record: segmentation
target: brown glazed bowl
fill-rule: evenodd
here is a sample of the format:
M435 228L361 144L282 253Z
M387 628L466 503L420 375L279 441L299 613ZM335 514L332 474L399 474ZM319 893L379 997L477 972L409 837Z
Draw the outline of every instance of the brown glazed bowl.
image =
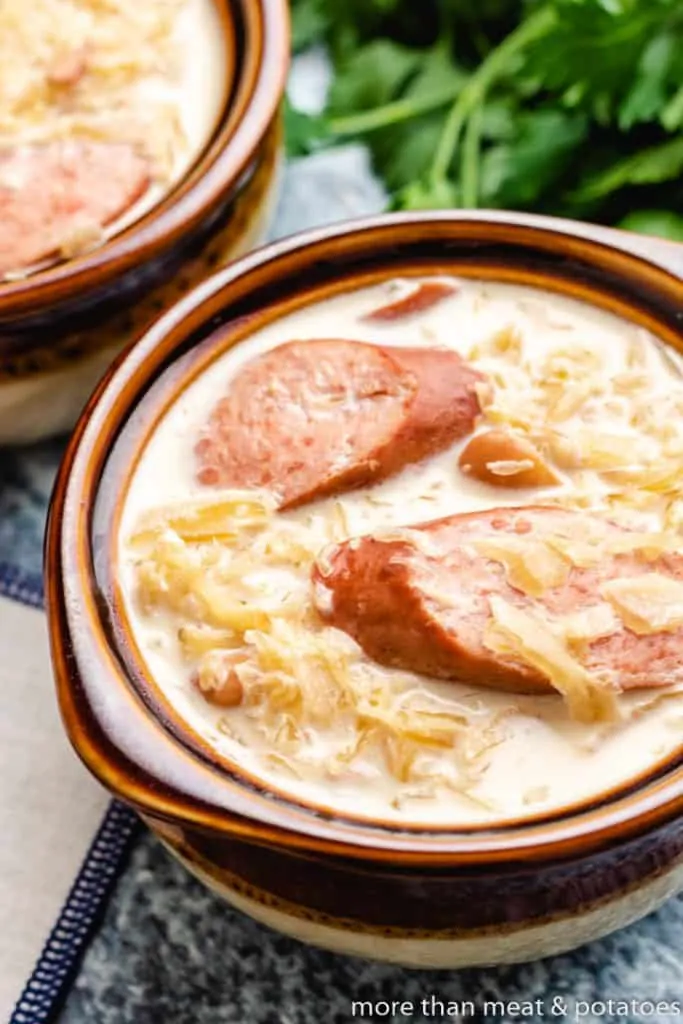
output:
M53 663L63 718L72 743L87 766L113 793L130 804L188 869L241 910L297 938L335 950L416 966L451 967L529 960L563 951L617 929L648 913L683 886L683 756L669 758L638 780L586 802L520 822L465 828L392 827L369 819L336 816L329 808L308 806L261 786L234 765L219 764L162 705L153 683L135 671L131 645L114 608L109 550L116 507L142 439L171 391L176 392L201 354L201 342L221 324L236 324L233 340L282 309L305 304L307 298L395 273L442 272L535 285L592 302L653 328L664 341L683 351L683 248L588 225L523 215L460 212L388 216L306 234L268 247L220 271L162 316L110 371L81 417L56 483L47 538L46 585Z
M184 178L145 215L90 253L54 265L20 280L0 282L0 445L35 440L71 428L97 380L121 348L178 298L221 265L263 240L274 199L281 142L279 107L285 84L289 51L288 6L286 0L213 0L220 16L225 54L225 107L212 139Z

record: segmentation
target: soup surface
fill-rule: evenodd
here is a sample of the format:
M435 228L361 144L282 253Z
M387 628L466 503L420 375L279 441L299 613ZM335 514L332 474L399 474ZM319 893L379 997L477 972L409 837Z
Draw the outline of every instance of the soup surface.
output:
M683 733L683 566L679 551L683 512L683 371L678 358L645 330L585 304L528 288L443 277L389 281L300 308L221 353L221 332L215 338L217 356L180 395L157 425L130 479L117 536L117 577L124 611L147 671L182 721L219 755L269 786L340 813L416 823L465 825L525 817L585 800L639 775L679 747Z
M0 244L0 279L24 276L56 258L74 256L127 226L159 201L189 169L211 137L225 101L231 69L227 67L224 36L213 0L119 0L115 3L86 0L4 0L0 7L0 219L4 229Z

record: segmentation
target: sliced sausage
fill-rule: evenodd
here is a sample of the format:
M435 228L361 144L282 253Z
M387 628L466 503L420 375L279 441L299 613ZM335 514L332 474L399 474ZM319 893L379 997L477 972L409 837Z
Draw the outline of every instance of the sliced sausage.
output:
M446 446L471 431L480 409L475 386L485 380L454 352L434 349L391 348L344 340L324 339L284 344L252 361L234 380L226 397L218 403L196 448L199 482L209 486L269 489L275 493L282 507L291 507L319 497L378 481Z
M627 596L649 579L652 591L683 593L683 556L656 540L583 513L541 506L451 516L382 537L369 536L352 539L322 553L313 572L314 590L320 614L331 624L349 633L376 662L433 676L520 692L551 692L560 686L552 671L539 668L558 654L558 644L577 665L576 678L585 673L614 691L683 683L683 605L669 607L639 630L629 613ZM528 659L513 635L519 624L533 629L532 646L547 634L546 651ZM640 611L646 620L649 612L646 606Z
M364 320L372 322L383 322L390 323L425 312L443 300L455 294L458 289L454 283L443 281L428 281L420 284L405 296L378 308L365 315Z
M146 190L151 182L148 162L130 145L80 140L21 147L0 153L0 276L27 267L40 260L78 247L78 240L85 232L96 238L98 231L128 209Z

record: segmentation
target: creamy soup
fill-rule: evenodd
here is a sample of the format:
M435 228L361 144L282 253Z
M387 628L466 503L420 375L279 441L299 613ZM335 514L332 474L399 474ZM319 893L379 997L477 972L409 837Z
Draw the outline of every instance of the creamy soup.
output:
M71 257L123 229L156 204L192 166L215 130L227 95L231 73L220 18L214 0L120 0L116 3L80 0L5 0L0 5L0 215L5 233L0 245L0 279L24 276L58 256Z
M423 282L443 290L426 309L413 301L419 281L394 280L326 300L285 316L221 355L188 386L160 421L132 475L119 527L117 569L124 610L148 672L181 719L219 755L273 788L341 813L428 824L484 823L538 814L593 797L644 772L679 746L683 732L683 684L673 676L623 693L611 689L605 704L586 710L568 698L561 662L545 657L546 691L522 694L380 664L347 632L325 620L325 598L312 582L312 566L323 564L331 545L370 534L385 538L442 516L527 505L576 510L633 530L641 547L676 553L683 520L683 373L678 358L643 329L577 301L517 286L441 278ZM476 386L480 408L472 429L478 444L495 429L523 448L477 455L471 433L371 484L308 500L281 511L269 488L223 488L216 470L197 466L210 410L223 400L229 418L231 382L270 351L293 340L345 338L392 348L456 351L486 382ZM659 626L628 592L630 580L616 582L601 606L602 615L642 633L665 630L668 641L683 624L680 583L669 578ZM538 566L523 548L518 562L497 553L520 593L532 593ZM538 669L544 625L536 618L539 637L513 653ZM228 653L232 689L212 703L212 689ZM575 637L594 628L579 598L571 616ZM662 610L658 576L651 604ZM390 306L397 315L367 317ZM350 414L342 396L339 415Z

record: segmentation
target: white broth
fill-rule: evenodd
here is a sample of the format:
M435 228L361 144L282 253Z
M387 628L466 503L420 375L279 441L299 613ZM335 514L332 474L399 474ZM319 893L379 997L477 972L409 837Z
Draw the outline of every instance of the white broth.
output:
M163 97L172 105L176 105L181 133L179 144L171 156L164 180L157 182L145 197L110 229L110 233L121 230L159 202L172 186L186 175L208 144L217 126L226 98L228 76L231 70L226 67L225 43L215 0L184 0L175 22L173 37L178 56L179 71L173 80L149 79L140 83L140 94Z
M330 542L455 514L506 505L545 504L592 510L641 530L679 532L683 524L683 476L663 493L637 485L638 473L653 465L683 465L683 372L679 360L643 329L583 303L529 288L458 280L456 293L416 316L379 324L362 319L367 313L415 288L416 281L390 281L306 307L267 326L216 359L180 396L157 426L131 477L117 539L118 575L125 613L149 674L183 721L220 755L268 785L339 813L415 823L465 825L525 817L582 801L634 778L677 749L683 735L683 693L646 689L619 696L620 721L587 725L572 720L561 696L522 696L377 666L346 634L315 617L310 582L310 561ZM232 496L197 484L194 448L211 408L229 392L230 379L258 355L289 341L328 337L399 346L452 348L489 377L494 389L475 430L513 422L549 452L584 446L582 469L559 468L560 486L522 490L495 487L462 475L457 459L468 438L378 484L318 500L287 512L252 510L261 523L235 521L222 539L184 544L171 520L188 501L219 502ZM233 642L206 631L200 603L172 597L174 559L184 574L186 595L210 577L223 558L234 567L235 621L232 629L251 654L239 672L249 699L230 709L211 706L191 681L200 664L199 647ZM397 736L386 721L418 712L434 716L434 743ZM339 673L348 673L361 698L335 704ZM150 547L141 534L159 509L168 522ZM619 464L631 481L617 483L605 464Z

